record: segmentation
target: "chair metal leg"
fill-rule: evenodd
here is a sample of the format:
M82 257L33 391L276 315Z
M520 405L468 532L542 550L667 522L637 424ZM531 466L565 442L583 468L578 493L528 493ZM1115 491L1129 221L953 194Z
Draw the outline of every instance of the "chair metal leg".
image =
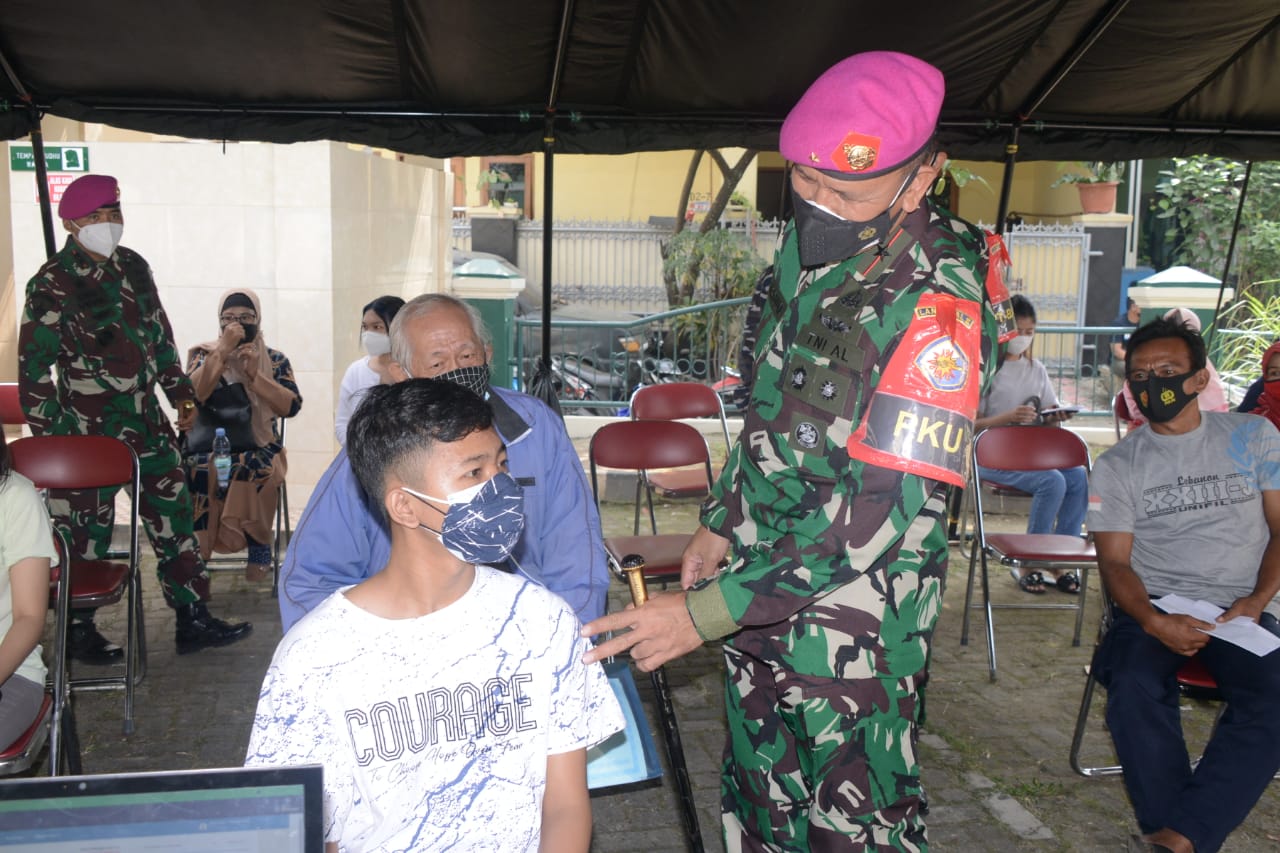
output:
M1086 777L1097 777L1122 774L1122 768L1117 765L1090 767L1081 766L1080 753L1087 727L1089 714L1096 684L1091 667L1090 672L1086 677L1086 683L1073 735L1069 758L1070 765L1075 772Z
M968 645L971 609L975 577L977 553L976 536L973 548L970 552L969 567L967 576L965 600L962 621L962 627L960 645Z
M682 815L689 850L693 853L703 853L704 849L691 782L688 772L680 733L664 669L659 666L651 675L666 746L681 803Z
M1088 585L1090 570L1086 567L1077 571L1080 583L1080 588L1078 592L1077 613L1072 645L1076 647L1080 646Z
M975 544L975 549L980 551L982 596L987 640L989 671L989 679L994 683L997 679L996 651L993 621L993 611L990 593L988 555L985 549L978 549Z

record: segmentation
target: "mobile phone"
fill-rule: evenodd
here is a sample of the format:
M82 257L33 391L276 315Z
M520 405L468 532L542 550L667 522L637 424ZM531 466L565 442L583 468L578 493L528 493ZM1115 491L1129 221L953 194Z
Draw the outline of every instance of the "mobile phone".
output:
M1039 414L1043 416L1061 413L1074 414L1082 410L1077 406L1058 406L1045 409L1040 411Z

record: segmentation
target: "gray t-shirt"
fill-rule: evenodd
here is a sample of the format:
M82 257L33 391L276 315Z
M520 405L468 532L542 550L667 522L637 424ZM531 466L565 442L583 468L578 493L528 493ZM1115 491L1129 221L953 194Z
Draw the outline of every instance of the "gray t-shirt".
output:
M1020 358L1006 360L1001 364L986 393L979 402L978 418L985 418L1011 410L1021 405L1031 396L1039 397L1041 409L1055 407L1058 401L1045 366L1039 360Z
M1270 533L1263 511L1262 492L1280 489L1280 433L1268 419L1251 414L1202 412L1200 427L1181 435L1159 435L1147 427L1136 430L1097 459L1091 478L1087 525L1092 532L1131 532L1134 537L1130 563L1152 597L1173 593L1225 607L1253 590ZM1266 609L1280 616L1280 597Z

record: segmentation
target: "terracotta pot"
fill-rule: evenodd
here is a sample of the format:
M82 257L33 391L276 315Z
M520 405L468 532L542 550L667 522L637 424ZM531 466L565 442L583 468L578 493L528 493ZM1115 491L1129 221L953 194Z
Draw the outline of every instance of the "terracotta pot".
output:
M1083 213L1088 214L1099 214L1115 212L1117 191L1118 182L1107 182L1087 183L1081 182L1076 185L1078 189Z

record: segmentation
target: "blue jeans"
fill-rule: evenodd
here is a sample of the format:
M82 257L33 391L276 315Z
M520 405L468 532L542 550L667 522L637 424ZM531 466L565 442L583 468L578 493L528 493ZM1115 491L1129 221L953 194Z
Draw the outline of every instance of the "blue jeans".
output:
M1212 639L1197 655L1216 680L1227 706L1194 772L1191 767L1181 725L1176 672L1188 659L1172 651L1142 629L1135 620L1117 609L1113 625L1096 652L1092 670L1108 692L1106 719L1124 774L1124 781L1141 830L1146 834L1167 826L1188 838L1198 853L1217 852L1227 835L1244 820L1280 766L1280 649L1262 658L1219 639ZM1259 622L1279 635L1275 618L1265 613Z
M1088 477L1084 467L1030 471L1016 471L979 467L978 471L980 479L989 480L1032 494L1032 499L1026 532L1032 534L1046 534L1051 533L1080 536L1087 511L1088 491Z

